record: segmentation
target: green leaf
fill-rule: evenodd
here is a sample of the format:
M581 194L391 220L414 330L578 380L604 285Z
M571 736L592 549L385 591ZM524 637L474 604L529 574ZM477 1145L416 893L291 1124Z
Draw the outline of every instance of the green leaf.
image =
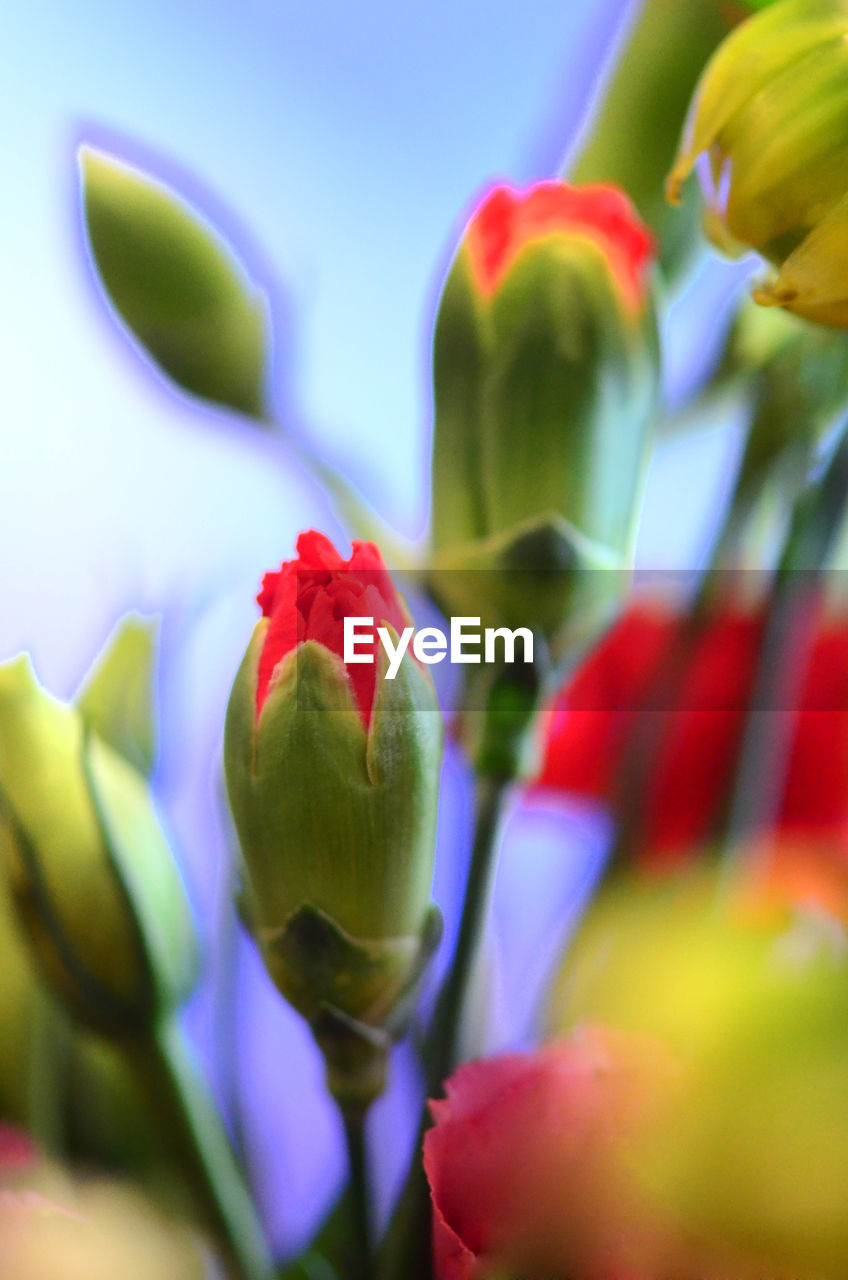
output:
M76 699L77 706L87 726L145 775L151 773L155 752L154 676L156 655L158 623L131 613L120 621L85 681Z
M195 983L198 963L195 932L181 876L158 819L146 781L93 734L85 744L84 761L87 782L114 870L130 906L156 993L158 1009L166 1012L181 1003Z
M162 370L179 385L192 394L261 419L264 411L269 342L265 302L228 246L201 217L171 190L143 173L103 153L84 147L80 154L85 219L93 258L106 292L122 320Z

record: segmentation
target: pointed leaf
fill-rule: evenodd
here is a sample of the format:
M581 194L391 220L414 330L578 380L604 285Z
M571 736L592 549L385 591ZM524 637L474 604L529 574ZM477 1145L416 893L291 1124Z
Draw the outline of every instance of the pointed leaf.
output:
M197 396L261 419L263 415L268 342L264 301L228 247L199 215L164 185L112 157L85 147L80 154L85 218L93 258L107 294L123 321L161 369L184 389Z
M149 774L153 765L155 750L154 681L158 623L131 614L120 621L85 681L76 699L77 706L87 726L144 774Z

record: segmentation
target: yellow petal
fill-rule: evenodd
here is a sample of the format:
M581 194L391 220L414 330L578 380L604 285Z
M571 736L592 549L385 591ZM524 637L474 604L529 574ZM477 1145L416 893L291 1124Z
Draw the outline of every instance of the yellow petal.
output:
M848 193L837 204L809 233L794 251L787 258L772 285L760 290L758 300L789 307L803 315L802 309L829 307L838 304L848 303Z
M684 131L680 152L667 182L666 193L670 201L677 202L683 182L691 171L697 156L707 149L734 117L775 74L819 45L848 31L848 0L782 0L744 22L724 41L708 64L698 86Z

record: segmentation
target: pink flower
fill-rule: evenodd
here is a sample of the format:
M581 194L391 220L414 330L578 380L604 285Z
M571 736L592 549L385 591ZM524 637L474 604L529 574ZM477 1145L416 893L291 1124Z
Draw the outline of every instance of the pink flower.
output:
M677 1252L628 1171L631 1140L673 1077L665 1052L652 1042L588 1027L570 1040L527 1054L513 1054L462 1066L447 1083L445 1100L431 1103L435 1125L425 1137L424 1160L434 1208L433 1245L437 1280L479 1280L498 1266L527 1280L567 1277L571 1280L646 1280L654 1266L667 1265Z

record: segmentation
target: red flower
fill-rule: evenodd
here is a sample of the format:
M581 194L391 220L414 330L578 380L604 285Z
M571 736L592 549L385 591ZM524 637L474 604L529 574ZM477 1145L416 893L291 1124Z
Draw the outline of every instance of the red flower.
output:
M638 767L643 750L651 751L649 773L640 800L638 847L647 858L676 857L711 837L727 800L756 669L764 614L729 607L687 639L684 620L659 605L639 605L632 608L590 656L558 698L552 714L539 785L618 805L627 768ZM767 709L764 714L795 717L779 820L780 834L834 842L848 849L848 625L828 620L819 625L809 657L797 714L785 708Z
M480 1280L493 1271L527 1277L573 1276L581 1280L634 1280L639 1277L706 1275L711 1268L663 1226L632 1174L643 1126L660 1114L656 1108L675 1093L676 1069L658 1042L596 1028L585 1028L570 1040L527 1054L511 1054L461 1067L446 1084L447 1099L430 1104L436 1125L425 1137L424 1162L433 1201L433 1243L436 1280Z
M484 295L493 294L523 247L530 242L559 233L588 238L600 247L628 305L634 311L641 309L645 295L645 272L654 250L654 242L626 195L615 187L600 185L572 187L562 181L544 181L519 192L510 186L499 186L490 191L477 210L468 229L467 242L477 286Z
M256 696L256 715L260 714L279 662L299 644L308 640L317 641L343 660L343 629L345 616L373 617L375 627L388 624L399 632L410 623L403 604L377 547L371 542L353 541L350 560L344 560L325 536L313 530L301 534L296 541L297 559L283 562L279 571L266 573L257 600L264 615L270 619L259 663ZM353 663L347 667L358 709L367 728L370 723L376 684L377 662ZM363 655L369 653L367 642L357 639L357 652ZM376 656L376 639L370 652Z

